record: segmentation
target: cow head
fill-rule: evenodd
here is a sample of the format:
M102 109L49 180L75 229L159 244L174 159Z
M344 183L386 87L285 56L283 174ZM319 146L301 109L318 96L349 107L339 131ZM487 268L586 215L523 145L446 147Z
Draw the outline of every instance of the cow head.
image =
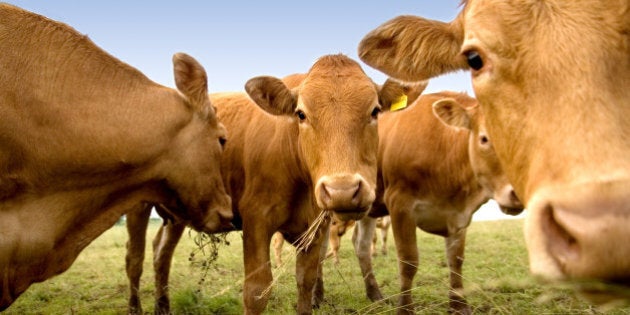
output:
M367 35L359 45L359 54L366 63L396 78L416 81L459 69L470 69L475 93L487 121L488 133L492 137L496 152L517 194L525 203L528 213L526 224L526 237L532 273L553 279L595 279L630 286L630 136L630 19L630 9L627 1L524 1L470 0L456 19L449 24L411 16L402 16L385 23Z
M498 204L503 212L510 215L519 215L523 210L523 205L516 195L512 186L508 180L494 149L494 147L486 130L485 119L479 108L475 99L463 94L453 94L452 97L447 97L433 103L433 111L438 119L448 126L460 130L467 130L469 134L469 143L468 147L471 166L479 183Z
M181 105L191 111L190 120L178 133L175 138L172 150L168 155L162 168L166 171L165 179L169 193L174 197L165 203L161 208L166 211L177 209L169 214L186 222L198 230L208 232L214 232L231 229L232 214L230 197L226 193L220 171L220 163L223 144L226 140L226 130L218 121L208 96L206 72L196 60L186 54L178 53L173 56L175 83L180 93Z
M387 93L386 89L393 89L396 85L392 84L387 88L379 88L363 71L358 63L341 54L321 57L312 67L297 87L290 89L278 78L268 77L256 77L247 82L246 91L260 107L271 114L287 116L297 127L297 141L299 158L314 188L314 196L318 206L322 209L332 211L343 221L361 218L374 202L377 167L377 149L378 145L377 116L393 102L392 98L395 93ZM402 95L394 95L398 98Z

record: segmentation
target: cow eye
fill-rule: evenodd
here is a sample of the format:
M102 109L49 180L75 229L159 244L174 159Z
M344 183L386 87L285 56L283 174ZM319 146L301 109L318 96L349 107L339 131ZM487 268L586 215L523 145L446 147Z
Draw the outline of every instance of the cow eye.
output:
M372 110L371 114L372 118L376 119L378 115L381 111L381 108L380 107L376 107Z
M295 113L295 114L298 118L300 121L301 122L305 120L306 118L306 117L305 113L301 110L297 110Z
M224 137L219 137L219 142L222 148L223 147L224 147L227 141L228 140Z
M468 65L473 69L476 70L480 70L483 66L483 61L481 57L477 51L472 50L464 53L466 57Z

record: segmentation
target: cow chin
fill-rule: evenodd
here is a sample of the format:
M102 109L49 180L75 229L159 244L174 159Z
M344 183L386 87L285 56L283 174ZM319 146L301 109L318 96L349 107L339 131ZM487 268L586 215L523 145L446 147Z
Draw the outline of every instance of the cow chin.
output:
M354 220L356 221L361 219L366 215L369 208L367 208L367 209L356 212L355 211L351 212L341 211L331 211L334 218L341 222L345 222L350 220Z
M501 205L499 205L500 210L505 214L508 215L515 216L520 214L524 211L523 207L512 207Z

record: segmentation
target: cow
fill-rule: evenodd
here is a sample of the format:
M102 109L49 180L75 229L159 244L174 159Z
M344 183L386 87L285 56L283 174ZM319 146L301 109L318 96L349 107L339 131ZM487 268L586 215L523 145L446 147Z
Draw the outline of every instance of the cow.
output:
M354 227L356 222L355 220L343 221L344 222L338 221L332 218L329 234L329 245L330 247L325 257L326 258L333 257L334 264L339 264L338 252L340 247L340 239L350 228ZM383 217L378 217L375 221L375 228L380 230L381 247L380 252L383 256L387 254L387 236L389 228L391 224L390 218L388 215ZM376 232L374 232L370 253L374 257L378 255L377 245L379 239ZM353 236L357 234L354 231ZM354 243L355 238L353 238Z
M322 245L331 215L342 221L359 219L370 209L375 197L378 141L377 118L381 111L386 110L410 88L392 81L378 87L364 72L358 63L343 54L320 57L292 90L279 78L264 76L252 78L245 85L246 94L241 92L212 93L210 98L217 111L217 116L230 132L230 138L225 147L222 162L222 175L228 193L233 199L234 226L243 231L243 242L245 273L243 289L244 314L261 314L266 306L272 284L270 257L270 243L274 232L279 231L287 241L294 244L310 230L312 240L297 247L296 276L298 290L297 313L309 315L312 311L312 291L316 277ZM159 266L169 265L173 249L183 229L164 229L158 240L154 241L161 256ZM157 283L156 288L166 287L167 283Z
M463 296L462 269L464 255L466 232L474 212L491 198L495 199L505 213L514 215L523 211L523 207L502 169L486 131L484 118L479 110L475 99L463 93L445 91L422 95L406 109L382 114L379 120L379 167L377 195L371 215L389 213L399 262L400 291L397 310L399 314L413 313L412 290L413 280L418 268L418 247L416 239L416 228L445 238L447 263L450 270L450 312L460 314L470 314L471 310ZM383 298L372 271L370 246L377 220L368 216L358 222L353 235L353 242L364 278L368 298L376 302Z
M381 246L380 253L383 255L387 255L388 250L387 245L388 232L391 225L391 218L387 215L388 216L378 217L375 222L375 228L380 230L380 234ZM375 231L372 240L371 251L371 255L374 257L378 255L378 251L377 246L379 237Z
M630 1L569 1L467 0L457 18L448 23L408 15L394 18L368 33L361 41L358 48L360 58L369 65L393 77L406 81L424 80L451 71L470 70L473 88L487 122L488 131L498 156L516 192L528 210L525 228L530 270L533 275L551 282L568 282L585 291L601 289L602 296L629 298L628 290L618 290L617 286L627 289L630 285L630 161L630 57Z
M202 66L190 56L180 53L173 55L176 90L156 84L134 68L109 55L71 27L8 4L0 4L0 127L0 310L6 309L33 283L43 281L67 270L82 250L93 240L116 223L123 214L150 206L158 206L170 217L185 222L200 231L215 232L232 228L231 200L226 192L220 172L222 146L227 132L218 121L207 94L207 75Z

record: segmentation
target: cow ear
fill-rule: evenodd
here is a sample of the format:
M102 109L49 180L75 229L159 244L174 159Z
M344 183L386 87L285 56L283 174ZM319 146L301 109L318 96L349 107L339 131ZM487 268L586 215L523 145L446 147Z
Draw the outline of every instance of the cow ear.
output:
M381 87L379 91L379 102L383 111L393 110L393 111L405 108L413 103L422 93L428 84L428 81L423 81L416 83L404 83L391 79L387 79Z
M463 106L452 98L444 98L433 103L432 105L435 116L447 126L457 129L472 129L471 118L469 114Z
M176 53L173 57L175 83L179 91L187 98L190 103L196 110L201 111L205 109L205 107L209 107L207 79L207 75L201 64L192 57L183 53Z
M297 99L295 96L280 79L268 76L261 76L249 79L245 85L245 90L256 104L264 110L273 115L293 115L297 104Z
M446 23L413 16L400 16L384 23L366 35L361 41L358 47L358 55L362 61L392 77L410 82L425 80L445 73L468 68L466 60L460 56L460 47L463 41L463 27L460 20L461 15L451 23Z

